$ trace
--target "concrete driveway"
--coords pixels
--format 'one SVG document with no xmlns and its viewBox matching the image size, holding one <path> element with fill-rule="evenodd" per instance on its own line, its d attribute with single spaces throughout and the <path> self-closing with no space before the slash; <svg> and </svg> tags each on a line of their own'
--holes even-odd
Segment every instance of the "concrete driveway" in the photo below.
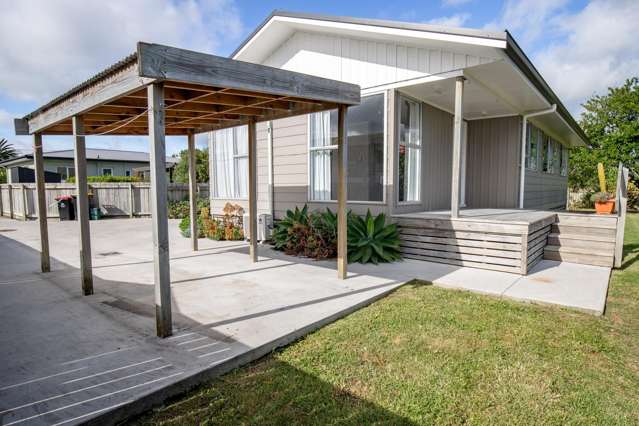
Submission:
<svg viewBox="0 0 639 426">
<path fill-rule="evenodd" d="M 543 262 L 535 273 L 524 278 L 511 274 L 408 260 L 385 266 L 353 265 L 348 280 L 337 280 L 334 262 L 317 262 L 289 257 L 260 246 L 260 262 L 249 263 L 247 245 L 242 242 L 219 242 L 200 240 L 200 251 L 193 253 L 188 240 L 179 235 L 176 220 L 170 223 L 172 294 L 175 335 L 163 340 L 155 337 L 150 219 L 105 220 L 91 223 L 95 295 L 81 297 L 76 222 L 49 222 L 53 272 L 39 274 L 39 239 L 37 222 L 19 222 L 0 217 L 0 417 L 0 424 L 72 424 L 96 419 L 112 423 L 151 406 L 206 379 L 215 376 L 257 358 L 383 296 L 410 279 L 421 278 L 442 286 L 531 301 L 569 305 L 585 310 L 603 310 L 609 269 Z"/>
</svg>

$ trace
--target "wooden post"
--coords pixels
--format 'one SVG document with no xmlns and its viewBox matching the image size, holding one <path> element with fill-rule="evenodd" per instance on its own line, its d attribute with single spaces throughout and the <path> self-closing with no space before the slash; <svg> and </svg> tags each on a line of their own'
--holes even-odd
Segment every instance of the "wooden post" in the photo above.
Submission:
<svg viewBox="0 0 639 426">
<path fill-rule="evenodd" d="M 195 136 L 193 132 L 189 132 L 187 136 L 188 144 L 188 156 L 189 178 L 189 192 L 190 214 L 190 225 L 192 249 L 194 251 L 198 251 L 198 232 L 197 219 L 198 215 L 197 206 L 197 186 L 196 163 Z"/>
<path fill-rule="evenodd" d="M 623 258 L 623 250 L 625 230 L 625 221 L 627 210 L 627 190 L 629 178 L 629 169 L 624 167 L 620 162 L 619 167 L 620 179 L 618 180 L 617 195 L 617 216 L 618 214 L 616 233 L 615 243 L 614 266 L 617 268 L 621 267 Z"/>
<path fill-rule="evenodd" d="M 9 217 L 12 219 L 14 219 L 13 192 L 12 184 L 10 184 L 8 185 L 9 205 Z"/>
<path fill-rule="evenodd" d="M 43 159 L 42 135 L 38 133 L 33 135 L 34 141 L 34 157 L 35 171 L 36 191 L 37 215 L 39 224 L 41 248 L 41 272 L 50 272 L 49 242 L 48 235 L 47 210 L 45 188 L 46 188 Z"/>
<path fill-rule="evenodd" d="M 132 218 L 134 217 L 134 209 L 135 207 L 134 200 L 133 183 L 129 183 L 128 189 L 129 191 L 129 200 L 130 206 L 129 217 Z"/>
<path fill-rule="evenodd" d="M 453 137 L 452 173 L 451 204 L 451 218 L 459 218 L 460 200 L 461 163 L 461 149 L 462 137 L 463 115 L 463 99 L 464 77 L 459 76 L 456 80 L 455 85 L 455 101 Z"/>
<path fill-rule="evenodd" d="M 257 233 L 257 151 L 256 128 L 256 124 L 254 120 L 248 122 L 248 156 L 249 180 L 248 184 L 249 200 L 249 214 L 250 254 L 250 258 L 252 262 L 258 262 L 257 241 L 258 236 Z"/>
<path fill-rule="evenodd" d="M 4 216 L 4 207 L 3 202 L 2 189 L 3 189 L 1 184 L 0 187 L 0 217 Z"/>
<path fill-rule="evenodd" d="M 166 160 L 165 151 L 165 127 L 164 88 L 163 83 L 153 83 L 148 86 L 147 93 L 149 110 L 148 122 L 150 145 L 150 190 L 153 242 L 156 324 L 157 337 L 169 337 L 172 333 L 172 321 L 171 302 L 168 225 Z"/>
<path fill-rule="evenodd" d="M 347 178 L 348 172 L 347 168 L 348 160 L 348 149 L 346 129 L 346 124 L 347 106 L 341 104 L 338 108 L 338 113 L 337 166 L 338 170 L 337 197 L 338 202 L 337 207 L 338 224 L 337 231 L 337 260 L 338 278 L 343 279 L 347 278 L 347 266 L 348 262 L 347 257 Z"/>
<path fill-rule="evenodd" d="M 80 234 L 80 250 L 81 276 L 83 295 L 89 295 L 93 294 L 93 287 L 92 264 L 90 237 L 89 210 L 86 153 L 83 118 L 79 116 L 73 116 L 72 120 L 74 139 L 75 175 L 76 185 L 76 211 Z"/>
<path fill-rule="evenodd" d="M 21 190 L 22 204 L 23 216 L 23 220 L 26 221 L 28 220 L 28 205 L 27 196 L 26 185 L 22 183 Z"/>
</svg>

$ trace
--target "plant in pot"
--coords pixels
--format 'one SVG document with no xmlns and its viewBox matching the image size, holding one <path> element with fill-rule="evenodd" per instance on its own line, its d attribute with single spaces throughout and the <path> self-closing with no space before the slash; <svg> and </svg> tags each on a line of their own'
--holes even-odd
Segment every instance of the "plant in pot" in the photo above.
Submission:
<svg viewBox="0 0 639 426">
<path fill-rule="evenodd" d="M 610 214 L 613 212 L 615 205 L 615 200 L 613 196 L 606 190 L 606 182 L 603 164 L 598 162 L 598 171 L 600 188 L 600 192 L 595 193 L 591 197 L 591 201 L 594 203 L 596 212 L 598 214 Z"/>
<path fill-rule="evenodd" d="M 613 212 L 615 205 L 615 199 L 607 192 L 597 192 L 591 196 L 591 201 L 594 202 L 595 208 L 597 214 L 610 214 Z"/>
</svg>

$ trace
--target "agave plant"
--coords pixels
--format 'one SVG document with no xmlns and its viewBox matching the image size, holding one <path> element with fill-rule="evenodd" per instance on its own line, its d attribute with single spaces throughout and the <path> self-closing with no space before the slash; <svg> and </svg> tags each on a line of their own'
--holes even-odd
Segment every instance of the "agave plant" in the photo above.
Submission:
<svg viewBox="0 0 639 426">
<path fill-rule="evenodd" d="M 350 213 L 348 223 L 348 262 L 355 262 L 366 263 L 371 262 L 375 264 L 382 262 L 391 262 L 401 259 L 399 233 L 395 224 L 386 225 L 385 220 L 385 215 L 381 214 L 374 218 L 369 210 L 364 218 Z"/>
<path fill-rule="evenodd" d="M 296 206 L 294 211 L 290 210 L 287 210 L 286 217 L 279 221 L 275 227 L 272 238 L 275 249 L 280 250 L 285 250 L 290 238 L 289 235 L 289 231 L 299 225 L 308 226 L 308 207 L 305 205 L 301 210 Z"/>
</svg>

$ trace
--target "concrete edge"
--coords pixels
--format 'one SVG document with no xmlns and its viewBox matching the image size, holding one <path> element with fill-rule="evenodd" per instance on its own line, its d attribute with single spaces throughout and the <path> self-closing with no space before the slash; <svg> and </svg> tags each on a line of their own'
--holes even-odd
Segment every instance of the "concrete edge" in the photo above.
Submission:
<svg viewBox="0 0 639 426">
<path fill-rule="evenodd" d="M 115 407 L 111 410 L 105 411 L 87 419 L 81 424 L 96 425 L 113 425 L 121 423 L 160 405 L 170 398 L 185 393 L 199 385 L 216 378 L 224 374 L 267 355 L 277 349 L 285 346 L 324 326 L 336 321 L 389 295 L 412 280 L 400 283 L 390 284 L 391 288 L 360 302 L 304 327 L 293 331 L 275 340 L 241 354 L 221 363 L 194 373 L 164 387 L 144 394 L 134 400 Z"/>
</svg>

